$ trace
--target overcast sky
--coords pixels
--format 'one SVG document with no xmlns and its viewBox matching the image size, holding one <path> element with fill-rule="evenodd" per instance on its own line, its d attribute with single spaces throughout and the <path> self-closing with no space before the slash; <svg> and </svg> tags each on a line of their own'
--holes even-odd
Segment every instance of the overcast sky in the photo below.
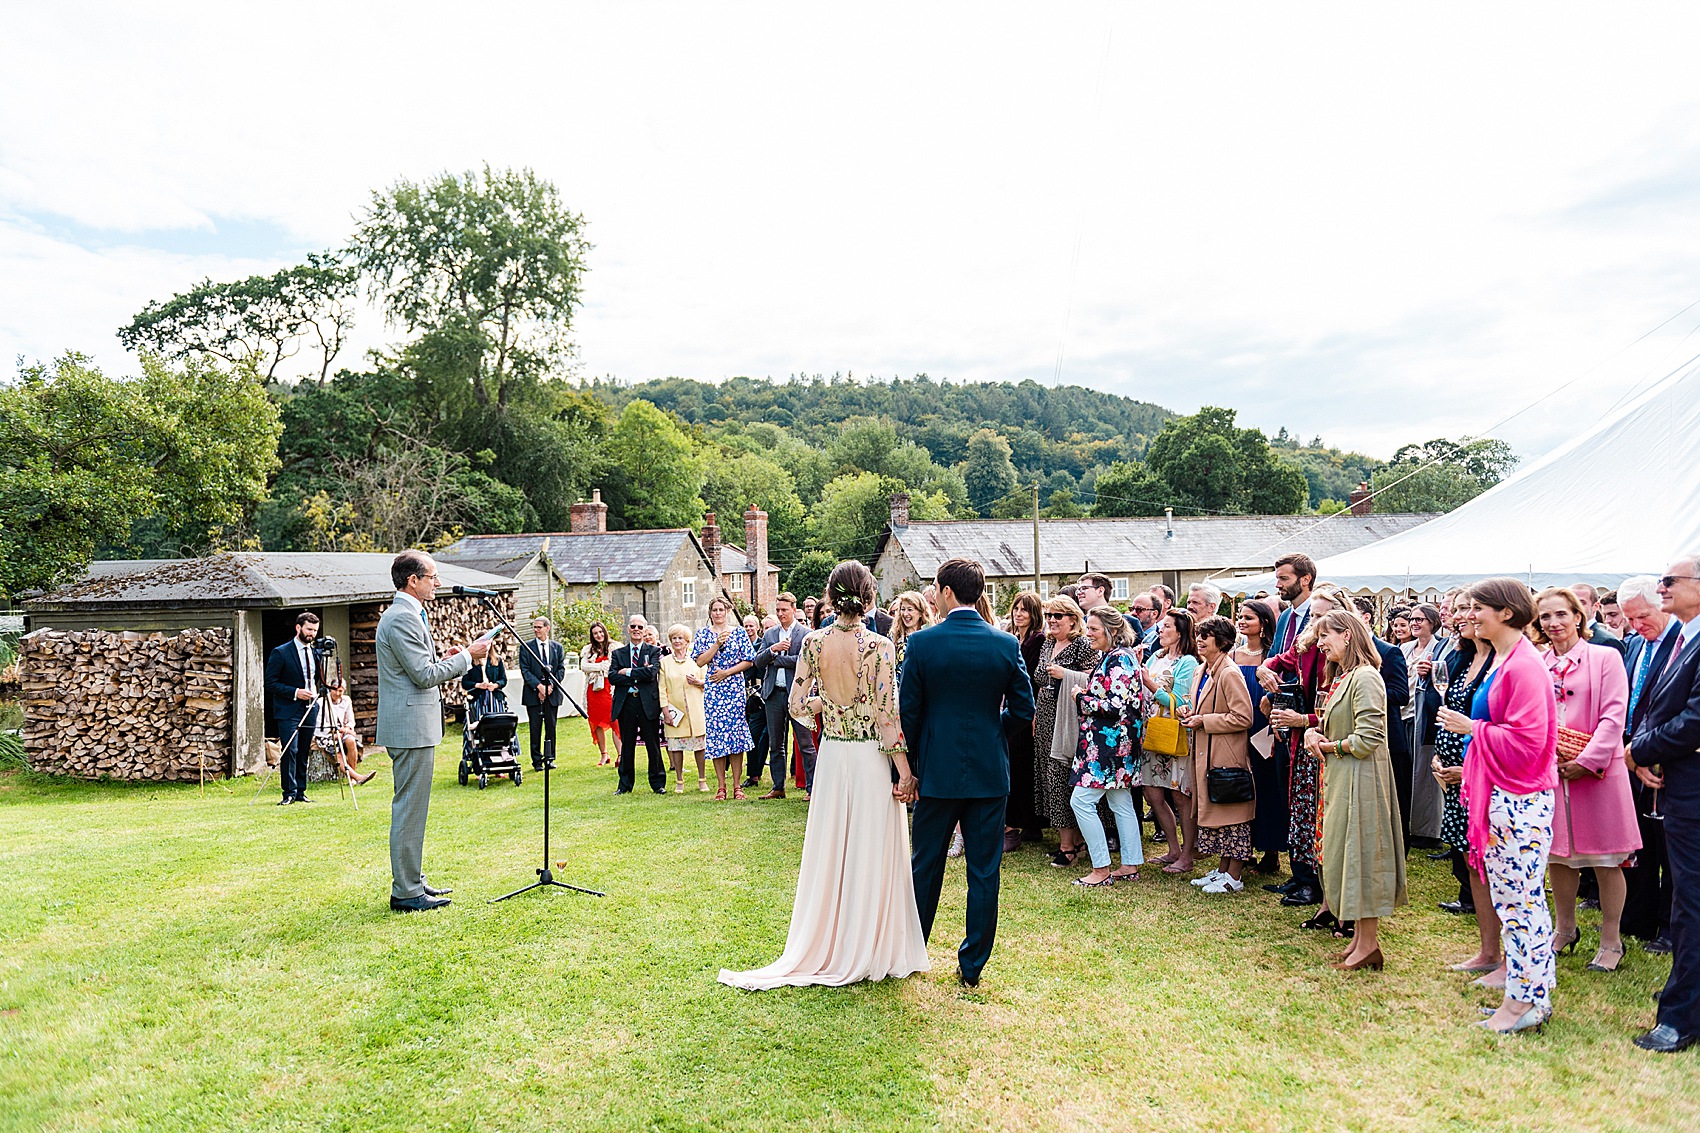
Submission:
<svg viewBox="0 0 1700 1133">
<path fill-rule="evenodd" d="M 0 358 L 88 352 L 112 372 L 135 369 L 113 332 L 152 297 L 282 266 L 347 239 L 373 188 L 446 170 L 526 164 L 556 183 L 595 243 L 575 333 L 581 374 L 628 380 L 833 373 L 1074 382 L 1187 410 L 1218 403 L 1271 432 L 1282 425 L 1386 457 L 1402 441 L 1481 432 L 1559 384 L 1575 383 L 1498 431 L 1526 457 L 1544 451 L 1631 387 L 1700 352 L 1700 306 L 1626 347 L 1700 298 L 1700 92 L 1694 76 L 1700 5 L 842 5 L 820 5 L 38 4 L 0 0 Z M 363 348 L 392 338 L 373 313 L 359 332 Z"/>
</svg>

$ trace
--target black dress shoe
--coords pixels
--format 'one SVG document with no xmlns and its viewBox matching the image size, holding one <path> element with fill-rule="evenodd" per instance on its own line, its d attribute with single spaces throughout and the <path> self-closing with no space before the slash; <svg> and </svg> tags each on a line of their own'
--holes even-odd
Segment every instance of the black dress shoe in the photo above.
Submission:
<svg viewBox="0 0 1700 1133">
<path fill-rule="evenodd" d="M 282 806 L 292 805 L 295 799 L 291 798 L 283 798 L 275 805 Z"/>
<path fill-rule="evenodd" d="M 1261 874 L 1271 874 L 1279 871 L 1279 864 L 1276 854 L 1268 854 L 1253 862 L 1250 867 L 1252 871 Z"/>
<path fill-rule="evenodd" d="M 1673 950 L 1673 942 L 1666 936 L 1662 935 L 1657 938 L 1642 945 L 1643 951 L 1652 954 L 1670 954 Z"/>
<path fill-rule="evenodd" d="M 957 974 L 961 985 L 968 988 L 978 988 L 980 981 L 979 975 L 971 976 L 963 973 L 959 970 Z"/>
<path fill-rule="evenodd" d="M 425 911 L 447 906 L 452 903 L 449 898 L 433 896 L 428 893 L 423 893 L 415 897 L 409 898 L 397 898 L 392 895 L 390 899 L 390 908 L 394 911 L 408 912 L 413 911 Z"/>
<path fill-rule="evenodd" d="M 617 787 L 613 793 L 617 795 L 631 794 L 633 789 L 624 787 Z"/>
<path fill-rule="evenodd" d="M 1261 886 L 1266 891 L 1286 896 L 1300 887 L 1300 882 L 1295 878 L 1282 883 L 1271 883 Z"/>
<path fill-rule="evenodd" d="M 1280 904 L 1284 906 L 1293 907 L 1317 905 L 1321 903 L 1321 896 L 1313 887 L 1306 885 L 1295 889 L 1281 899 Z"/>
<path fill-rule="evenodd" d="M 1475 906 L 1456 901 L 1439 903 L 1438 907 L 1441 911 L 1453 915 L 1475 915 Z"/>
<path fill-rule="evenodd" d="M 1660 1024 L 1649 1031 L 1637 1037 L 1633 1042 L 1637 1047 L 1658 1053 L 1676 1053 L 1696 1044 L 1700 1039 L 1700 1033 L 1693 1033 L 1686 1035 L 1679 1034 L 1674 1027 L 1667 1024 Z"/>
<path fill-rule="evenodd" d="M 761 779 L 753 777 L 748 777 L 741 783 L 741 789 L 748 791 L 759 786 Z"/>
<path fill-rule="evenodd" d="M 304 794 L 296 796 L 294 801 L 298 803 L 310 803 L 314 801 L 307 797 Z"/>
<path fill-rule="evenodd" d="M 652 787 L 652 792 L 657 795 L 663 795 L 667 794 L 666 786 L 660 787 Z"/>
</svg>

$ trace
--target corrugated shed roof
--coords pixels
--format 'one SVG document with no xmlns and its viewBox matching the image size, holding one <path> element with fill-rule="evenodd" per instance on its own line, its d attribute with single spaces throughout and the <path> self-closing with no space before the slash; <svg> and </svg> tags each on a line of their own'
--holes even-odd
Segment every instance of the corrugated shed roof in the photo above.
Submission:
<svg viewBox="0 0 1700 1133">
<path fill-rule="evenodd" d="M 1316 559 L 1371 543 L 1434 519 L 1431 514 L 1352 516 L 1348 514 L 1319 524 L 1316 516 L 1216 516 L 1175 518 L 1171 538 L 1165 518 L 1051 519 L 1040 520 L 1040 567 L 1045 574 L 1064 574 L 1094 570 L 1107 573 L 1269 568 L 1280 555 L 1299 550 Z M 948 558 L 963 557 L 979 561 L 991 577 L 1032 575 L 1033 527 L 1032 520 L 970 520 L 912 523 L 904 528 L 888 528 L 887 539 L 895 538 L 919 574 L 930 578 Z"/>
<path fill-rule="evenodd" d="M 395 591 L 389 572 L 394 557 L 391 553 L 238 552 L 193 559 L 155 560 L 117 560 L 91 564 L 82 581 L 27 603 L 31 614 L 54 611 L 147 608 L 236 608 L 305 606 L 388 599 Z M 442 588 L 461 585 L 504 591 L 517 588 L 512 580 L 457 565 L 439 564 Z"/>
<path fill-rule="evenodd" d="M 436 553 L 438 561 L 465 565 L 483 564 L 477 568 L 499 573 L 498 566 L 516 573 L 548 544 L 548 556 L 561 578 L 569 584 L 656 582 L 662 580 L 684 540 L 695 540 L 688 528 L 598 532 L 468 536 Z"/>
</svg>

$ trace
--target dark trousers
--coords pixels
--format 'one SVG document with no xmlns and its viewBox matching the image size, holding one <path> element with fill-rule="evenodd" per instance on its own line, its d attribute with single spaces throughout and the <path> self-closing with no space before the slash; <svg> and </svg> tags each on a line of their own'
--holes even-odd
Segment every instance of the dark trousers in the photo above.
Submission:
<svg viewBox="0 0 1700 1133">
<path fill-rule="evenodd" d="M 912 824 L 912 872 L 918 910 L 924 937 L 929 939 L 937 910 L 952 832 L 961 824 L 967 877 L 966 934 L 958 950 L 959 970 L 964 977 L 977 980 L 991 953 L 996 934 L 1006 795 L 990 798 L 962 799 L 922 797 L 915 803 Z"/>
<path fill-rule="evenodd" d="M 807 725 L 790 717 L 788 709 L 789 686 L 776 686 L 772 694 L 764 701 L 769 747 L 769 763 L 773 789 L 784 789 L 788 781 L 789 759 L 788 736 L 803 755 L 806 791 L 812 787 L 817 753 L 812 733 Z"/>
<path fill-rule="evenodd" d="M 540 769 L 545 755 L 552 760 L 556 751 L 557 705 L 528 705 L 526 709 L 529 722 L 530 754 L 533 767 Z"/>
<path fill-rule="evenodd" d="M 621 753 L 618 768 L 618 787 L 623 791 L 632 790 L 635 780 L 635 750 L 640 734 L 647 751 L 649 764 L 648 776 L 651 789 L 657 792 L 665 791 L 667 783 L 666 768 L 661 755 L 659 716 L 652 717 L 645 713 L 638 697 L 628 697 L 618 719 L 621 742 Z"/>
<path fill-rule="evenodd" d="M 750 729 L 753 743 L 751 753 L 747 762 L 746 776 L 752 783 L 759 781 L 768 760 L 769 744 L 765 706 L 760 700 L 758 696 L 746 699 L 746 721 Z"/>
<path fill-rule="evenodd" d="M 1680 1035 L 1692 1035 L 1700 1025 L 1700 807 L 1689 804 L 1675 808 L 1668 808 L 1664 822 L 1666 841 L 1674 888 L 1670 933 L 1673 944 L 1672 968 L 1659 1002 L 1657 1022 L 1673 1027 Z"/>
<path fill-rule="evenodd" d="M 286 719 L 279 720 L 279 732 L 278 741 L 282 750 L 279 772 L 283 799 L 303 798 L 307 780 L 307 764 L 318 716 L 318 708 L 316 703 L 309 708 L 303 717 L 293 721 Z"/>
<path fill-rule="evenodd" d="M 1405 743 L 1399 744 L 1389 743 L 1390 760 L 1392 764 L 1402 837 L 1402 849 L 1408 852 L 1411 838 L 1411 822 L 1414 776 L 1415 772 L 1411 741 L 1415 722 L 1396 721 L 1395 725 L 1404 729 Z"/>
<path fill-rule="evenodd" d="M 1648 940 L 1670 935 L 1673 893 L 1671 869 L 1667 849 L 1664 823 L 1644 816 L 1651 807 L 1651 792 L 1637 780 L 1634 784 L 1634 799 L 1643 846 L 1635 855 L 1635 866 L 1624 870 L 1627 891 L 1621 926 L 1624 933 Z"/>
</svg>

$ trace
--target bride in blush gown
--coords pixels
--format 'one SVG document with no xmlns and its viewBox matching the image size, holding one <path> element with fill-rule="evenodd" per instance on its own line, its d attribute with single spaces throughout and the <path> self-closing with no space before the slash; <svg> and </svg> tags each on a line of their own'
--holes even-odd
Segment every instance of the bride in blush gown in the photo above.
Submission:
<svg viewBox="0 0 1700 1133">
<path fill-rule="evenodd" d="M 875 601 L 873 576 L 860 562 L 839 563 L 829 578 L 826 595 L 835 612 L 835 622 L 804 639 L 788 702 L 790 714 L 799 720 L 821 714 L 822 732 L 790 929 L 782 956 L 764 968 L 740 972 L 722 969 L 718 981 L 747 991 L 806 985 L 838 986 L 928 971 L 929 963 L 914 895 L 906 803 L 917 793 L 899 723 L 892 643 L 861 623 Z"/>
</svg>

